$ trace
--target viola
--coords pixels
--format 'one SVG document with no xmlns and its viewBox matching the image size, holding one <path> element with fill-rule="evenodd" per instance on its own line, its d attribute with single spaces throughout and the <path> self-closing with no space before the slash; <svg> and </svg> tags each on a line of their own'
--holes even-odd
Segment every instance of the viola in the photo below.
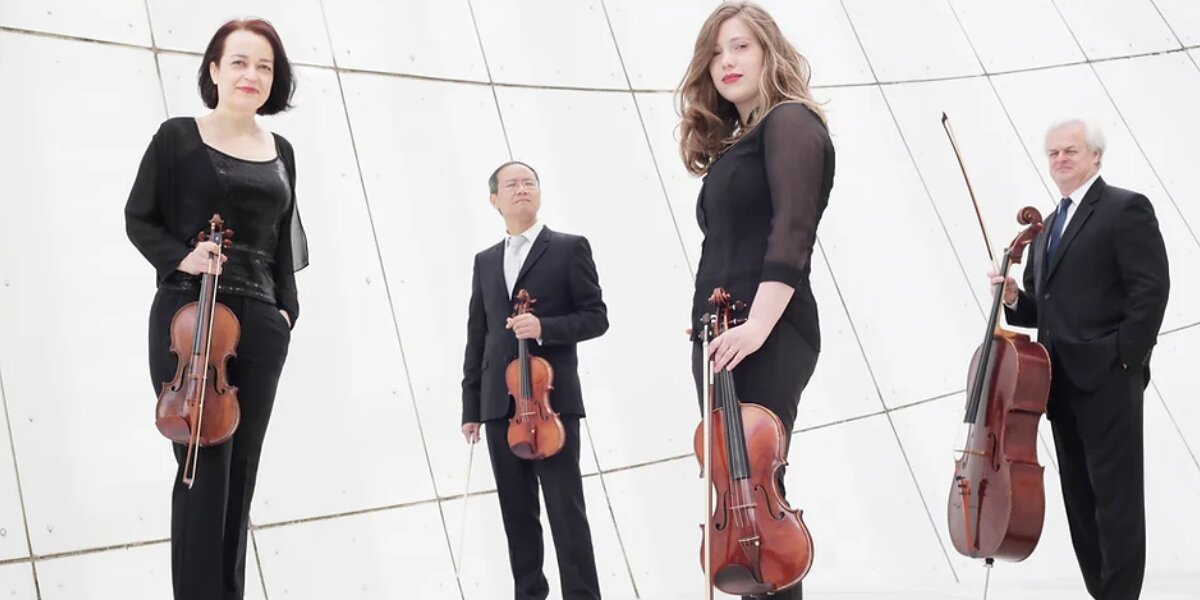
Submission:
<svg viewBox="0 0 1200 600">
<path fill-rule="evenodd" d="M 215 446 L 228 441 L 234 434 L 240 422 L 240 407 L 237 397 L 237 388 L 229 383 L 227 367 L 229 360 L 235 356 L 240 336 L 239 320 L 229 308 L 216 300 L 218 275 L 215 266 L 220 264 L 222 251 L 232 244 L 233 231 L 225 228 L 220 216 L 214 213 L 208 231 L 200 231 L 196 241 L 213 241 L 219 249 L 209 257 L 209 267 L 202 276 L 198 300 L 186 304 L 177 310 L 170 323 L 170 350 L 177 360 L 177 367 L 172 381 L 164 382 L 156 405 L 156 427 L 168 440 L 188 446 L 181 482 L 190 489 L 194 483 L 199 447 Z"/>
</svg>

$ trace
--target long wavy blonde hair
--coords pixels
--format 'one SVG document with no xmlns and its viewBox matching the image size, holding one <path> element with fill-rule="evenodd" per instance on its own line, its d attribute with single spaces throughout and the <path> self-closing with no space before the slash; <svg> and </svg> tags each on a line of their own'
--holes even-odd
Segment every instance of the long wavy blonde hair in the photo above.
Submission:
<svg viewBox="0 0 1200 600">
<path fill-rule="evenodd" d="M 810 108 L 824 121 L 825 114 L 810 93 L 809 82 L 811 75 L 809 63 L 787 40 L 774 20 L 764 9 L 751 2 L 724 2 L 705 21 L 695 42 L 693 57 L 687 71 L 676 92 L 680 117 L 680 153 L 687 170 L 694 175 L 704 174 L 713 161 L 731 145 L 752 128 L 774 107 L 782 102 L 798 102 Z M 709 72 L 718 30 L 724 22 L 733 17 L 740 18 L 748 27 L 764 50 L 757 102 L 747 123 L 739 123 L 738 111 L 732 103 L 721 97 L 713 83 Z"/>
</svg>

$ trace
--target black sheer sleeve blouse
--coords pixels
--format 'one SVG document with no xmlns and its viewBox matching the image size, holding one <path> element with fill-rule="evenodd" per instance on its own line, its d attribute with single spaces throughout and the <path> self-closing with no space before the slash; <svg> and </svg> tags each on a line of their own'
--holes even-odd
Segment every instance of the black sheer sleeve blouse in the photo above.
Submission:
<svg viewBox="0 0 1200 600">
<path fill-rule="evenodd" d="M 761 281 L 779 281 L 795 289 L 782 318 L 791 322 L 817 351 L 820 345 L 816 306 L 810 286 L 811 259 L 818 224 L 827 205 L 834 178 L 835 151 L 822 119 L 800 103 L 783 103 L 771 110 L 756 127 L 749 131 L 710 166 L 698 199 L 697 216 L 704 238 L 692 310 L 692 324 L 712 309 L 707 300 L 715 287 L 723 287 L 736 299 L 751 305 Z"/>
<path fill-rule="evenodd" d="M 209 229 L 208 223 L 214 213 L 221 213 L 227 227 L 234 229 L 233 244 L 221 278 L 219 291 L 246 295 L 271 302 L 288 313 L 294 327 L 300 313 L 294 273 L 308 265 L 307 240 L 295 200 L 295 161 L 291 144 L 282 136 L 274 135 L 278 158 L 271 162 L 242 161 L 219 153 L 204 144 L 193 118 L 173 118 L 165 121 L 154 135 L 144 155 L 125 208 L 126 228 L 129 239 L 156 269 L 158 287 L 191 287 L 199 279 L 175 269 L 191 250 L 198 232 Z"/>
</svg>

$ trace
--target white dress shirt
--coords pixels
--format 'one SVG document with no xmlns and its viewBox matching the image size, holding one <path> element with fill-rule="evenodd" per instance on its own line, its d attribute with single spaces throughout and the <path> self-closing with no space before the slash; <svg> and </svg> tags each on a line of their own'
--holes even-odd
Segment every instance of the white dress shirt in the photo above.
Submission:
<svg viewBox="0 0 1200 600">
<path fill-rule="evenodd" d="M 513 296 L 516 280 L 533 244 L 544 227 L 540 222 L 536 222 L 530 228 L 523 232 L 515 235 L 510 235 L 505 238 L 504 276 L 509 296 Z"/>
</svg>

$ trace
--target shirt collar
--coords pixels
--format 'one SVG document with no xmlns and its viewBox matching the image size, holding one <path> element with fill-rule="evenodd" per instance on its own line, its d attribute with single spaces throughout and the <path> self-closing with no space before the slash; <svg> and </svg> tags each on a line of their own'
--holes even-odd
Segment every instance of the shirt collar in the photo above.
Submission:
<svg viewBox="0 0 1200 600">
<path fill-rule="evenodd" d="M 1098 171 L 1080 187 L 1074 191 L 1068 196 L 1076 207 L 1081 203 L 1085 195 L 1099 177 L 1100 175 L 1099 171 Z"/>
<path fill-rule="evenodd" d="M 510 245 L 512 237 L 523 237 L 528 242 L 534 242 L 540 234 L 545 225 L 539 222 L 535 222 L 533 225 L 523 232 L 515 235 L 506 236 L 505 241 L 506 246 Z"/>
</svg>

